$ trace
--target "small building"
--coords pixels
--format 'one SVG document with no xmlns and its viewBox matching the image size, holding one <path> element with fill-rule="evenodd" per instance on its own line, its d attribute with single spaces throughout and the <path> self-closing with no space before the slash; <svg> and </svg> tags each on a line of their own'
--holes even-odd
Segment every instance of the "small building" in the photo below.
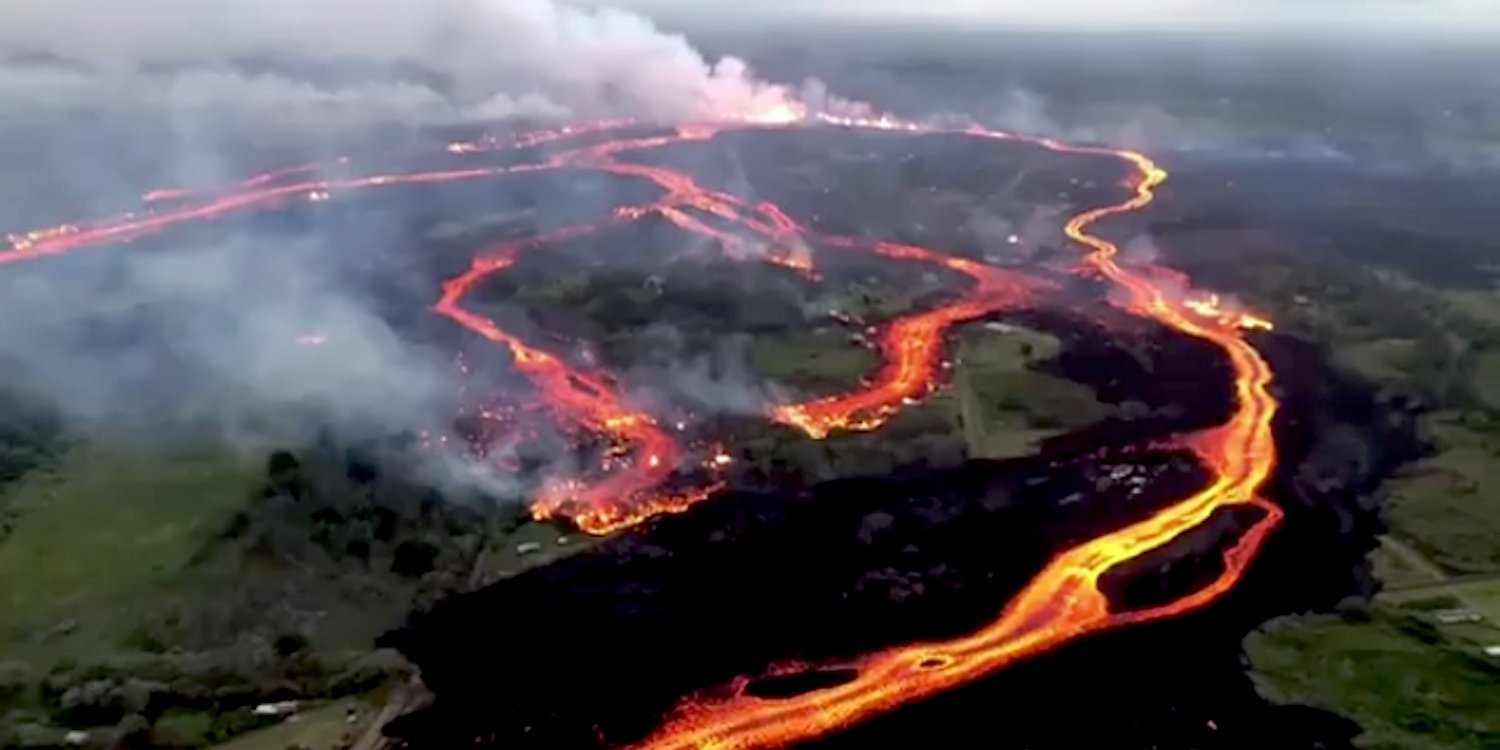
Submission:
<svg viewBox="0 0 1500 750">
<path fill-rule="evenodd" d="M 1466 609 L 1452 609 L 1439 611 L 1435 613 L 1435 618 L 1440 624 L 1447 625 L 1474 623 L 1481 622 L 1483 618 L 1480 614 L 1474 611 Z"/>
<path fill-rule="evenodd" d="M 254 715 L 262 717 L 285 717 L 296 713 L 299 709 L 299 705 L 297 701 L 281 701 L 277 702 L 257 704 L 253 709 Z"/>
<path fill-rule="evenodd" d="M 1483 646 L 1483 651 L 1486 656 L 1497 658 L 1500 658 L 1500 645 Z"/>
</svg>

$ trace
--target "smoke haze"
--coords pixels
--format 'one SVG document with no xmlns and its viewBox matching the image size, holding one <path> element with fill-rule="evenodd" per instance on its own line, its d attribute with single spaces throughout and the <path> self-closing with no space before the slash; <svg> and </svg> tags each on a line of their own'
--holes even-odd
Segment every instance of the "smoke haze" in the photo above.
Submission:
<svg viewBox="0 0 1500 750">
<path fill-rule="evenodd" d="M 96 0 L 8 1 L 25 5 L 8 11 L 0 36 L 0 107 L 12 118 L 95 112 L 111 114 L 169 111 L 172 116 L 227 124 L 253 117 L 257 126 L 279 129 L 321 125 L 330 129 L 395 121 L 403 124 L 497 119 L 509 116 L 580 117 L 623 114 L 667 119 L 700 118 L 755 111 L 789 97 L 788 90 L 756 81 L 738 60 L 706 60 L 684 38 L 661 32 L 643 16 L 612 9 L 584 10 L 544 0 L 234 0 L 210 3 L 193 0 L 147 0 L 111 4 Z"/>
<path fill-rule="evenodd" d="M 624 11 L 579 9 L 545 0 L 144 0 L 128 3 L 10 0 L 0 38 L 0 133 L 4 134 L 0 229 L 11 231 L 120 212 L 145 188 L 216 184 L 245 177 L 243 151 L 295 154 L 287 162 L 331 158 L 368 133 L 418 132 L 427 126 L 492 123 L 515 117 L 552 120 L 621 116 L 671 120 L 733 116 L 785 104 L 792 90 L 761 82 L 737 59 L 708 60 L 680 36 L 662 32 L 644 17 Z M 452 411 L 454 367 L 445 355 L 415 346 L 399 335 L 349 268 L 351 255 L 364 261 L 402 251 L 398 219 L 385 218 L 391 233 L 370 229 L 351 239 L 347 227 L 309 225 L 290 234 L 248 228 L 231 240 L 182 241 L 85 251 L 77 257 L 7 268 L 0 284 L 0 340 L 11 361 L 5 386 L 44 396 L 79 424 L 159 433 L 163 424 L 210 428 L 237 443 L 277 436 L 271 415 L 290 413 L 364 435 L 429 429 Z M 413 282 L 436 290 L 436 278 Z"/>
</svg>

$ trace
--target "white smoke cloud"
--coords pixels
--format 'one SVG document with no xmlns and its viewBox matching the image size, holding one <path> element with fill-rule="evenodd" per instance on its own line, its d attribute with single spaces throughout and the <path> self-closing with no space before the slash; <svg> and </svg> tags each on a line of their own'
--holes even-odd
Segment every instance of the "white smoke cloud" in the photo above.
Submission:
<svg viewBox="0 0 1500 750">
<path fill-rule="evenodd" d="M 424 123 L 503 118 L 512 115 L 574 117 L 621 114 L 667 119 L 691 119 L 754 113 L 783 104 L 793 96 L 787 88 L 757 81 L 739 60 L 708 61 L 682 37 L 661 31 L 641 15 L 610 9 L 581 9 L 547 0 L 143 0 L 123 4 L 98 0 L 6 0 L 5 23 L 0 29 L 0 110 L 17 117 L 89 110 L 132 112 L 158 110 L 225 123 L 269 127 L 343 127 L 358 123 Z"/>
</svg>

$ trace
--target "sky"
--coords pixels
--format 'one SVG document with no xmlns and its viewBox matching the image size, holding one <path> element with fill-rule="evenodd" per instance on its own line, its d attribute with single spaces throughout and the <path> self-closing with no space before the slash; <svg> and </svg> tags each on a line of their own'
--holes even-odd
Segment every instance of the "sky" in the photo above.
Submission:
<svg viewBox="0 0 1500 750">
<path fill-rule="evenodd" d="M 1500 0 L 1050 0 L 1042 3 L 1023 0 L 762 0 L 738 6 L 715 0 L 605 0 L 592 5 L 614 5 L 664 17 L 716 18 L 813 16 L 844 20 L 984 24 L 1016 28 L 1097 30 L 1324 30 L 1335 32 L 1356 26 L 1392 33 L 1439 32 L 1469 34 L 1500 34 Z"/>
</svg>

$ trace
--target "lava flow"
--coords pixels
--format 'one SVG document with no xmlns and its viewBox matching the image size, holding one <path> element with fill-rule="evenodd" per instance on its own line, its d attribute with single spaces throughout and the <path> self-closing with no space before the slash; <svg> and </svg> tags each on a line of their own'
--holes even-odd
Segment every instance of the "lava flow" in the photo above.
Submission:
<svg viewBox="0 0 1500 750">
<path fill-rule="evenodd" d="M 752 206 L 730 194 L 702 187 L 687 173 L 618 160 L 618 154 L 714 137 L 717 128 L 682 128 L 672 135 L 615 140 L 554 155 L 548 165 L 592 168 L 621 176 L 648 179 L 664 191 L 662 197 L 650 205 L 617 207 L 612 221 L 602 225 L 581 225 L 482 251 L 468 272 L 448 282 L 435 310 L 487 339 L 507 346 L 515 357 L 517 368 L 535 385 L 560 422 L 577 426 L 627 448 L 632 456 L 597 482 L 578 477 L 553 480 L 532 505 L 537 520 L 566 517 L 587 533 L 606 534 L 662 514 L 683 512 L 722 487 L 720 482 L 673 491 L 661 489 L 681 466 L 681 446 L 649 415 L 631 408 L 603 380 L 583 373 L 557 357 L 529 347 L 489 319 L 464 310 L 460 302 L 484 278 L 508 268 L 521 251 L 597 232 L 606 226 L 658 214 L 684 230 L 716 240 L 730 258 L 754 258 L 746 239 L 712 226 L 688 212 L 695 211 L 739 226 L 773 246 L 763 259 L 811 276 L 811 258 L 788 248 L 800 248 L 805 230 L 770 203 Z M 799 426 L 816 437 L 826 436 L 833 427 L 853 426 L 849 414 L 869 413 L 861 427 L 871 429 L 910 399 L 931 390 L 942 333 L 957 321 L 978 317 L 1015 303 L 1021 296 L 1014 275 L 973 262 L 914 247 L 880 245 L 880 254 L 912 261 L 940 263 L 975 277 L 980 286 L 956 305 L 904 318 L 892 325 L 885 350 L 891 362 L 876 386 L 849 397 L 803 406 L 778 407 L 809 418 L 781 420 Z M 482 149 L 471 145 L 459 150 L 466 153 Z M 709 469 L 722 469 L 722 463 L 710 463 Z"/>
<path fill-rule="evenodd" d="M 920 247 L 877 242 L 875 253 L 888 257 L 942 265 L 972 278 L 976 285 L 956 301 L 933 310 L 900 317 L 888 325 L 881 336 L 879 347 L 883 364 L 878 376 L 854 392 L 802 403 L 773 406 L 770 416 L 776 421 L 797 427 L 812 437 L 821 440 L 837 430 L 864 431 L 876 430 L 904 406 L 938 387 L 937 368 L 946 333 L 957 324 L 1017 308 L 1033 300 L 1032 293 L 1042 283 L 1008 271 L 963 258 L 945 255 Z M 844 238 L 823 237 L 828 244 L 847 246 L 857 244 Z"/>
<path fill-rule="evenodd" d="M 1077 214 L 1065 227 L 1066 235 L 1088 249 L 1085 264 L 1126 292 L 1128 310 L 1219 348 L 1232 366 L 1237 407 L 1226 424 L 1181 439 L 1213 473 L 1208 486 L 1144 520 L 1074 547 L 1051 559 L 991 624 L 970 636 L 946 642 L 909 645 L 877 652 L 858 660 L 855 680 L 833 687 L 785 699 L 761 699 L 741 692 L 726 700 L 690 700 L 638 748 L 645 750 L 731 749 L 782 746 L 831 732 L 973 680 L 1093 632 L 1182 614 L 1211 602 L 1235 585 L 1282 513 L 1256 495 L 1277 461 L 1270 425 L 1279 405 L 1269 390 L 1271 369 L 1245 337 L 1245 331 L 1270 327 L 1264 319 L 1227 309 L 1216 297 L 1179 300 L 1167 294 L 1157 275 L 1121 266 L 1116 245 L 1088 231 L 1098 221 L 1147 207 L 1167 173 L 1139 152 L 1077 146 L 976 129 L 931 131 L 889 119 L 859 121 L 819 117 L 825 125 L 1025 141 L 1052 151 L 1123 159 L 1137 170 L 1134 192 L 1127 201 Z M 902 406 L 934 389 L 943 338 L 951 326 L 1031 302 L 1040 281 L 927 248 L 816 234 L 771 203 L 753 203 L 700 185 L 684 172 L 621 160 L 626 153 L 714 137 L 719 127 L 684 127 L 671 135 L 613 140 L 554 153 L 540 162 L 512 166 L 328 179 L 319 167 L 297 167 L 210 191 L 169 190 L 146 194 L 147 209 L 115 219 L 12 235 L 10 252 L 0 252 L 0 265 L 139 238 L 181 223 L 302 200 L 321 202 L 353 189 L 461 181 L 552 169 L 594 169 L 656 183 L 663 195 L 650 205 L 618 207 L 611 218 L 493 247 L 480 252 L 466 272 L 446 282 L 433 309 L 490 341 L 505 346 L 558 422 L 607 439 L 613 447 L 602 477 L 556 478 L 545 487 L 533 506 L 537 518 L 567 517 L 587 532 L 606 533 L 664 513 L 682 512 L 719 488 L 716 479 L 669 491 L 686 460 L 684 447 L 650 415 L 632 406 L 611 378 L 538 348 L 461 305 L 464 297 L 485 279 L 511 267 L 523 252 L 654 215 L 715 240 L 731 257 L 760 258 L 811 275 L 814 271 L 806 242 L 947 268 L 967 276 L 974 284 L 948 304 L 887 322 L 880 339 L 883 368 L 864 388 L 852 393 L 772 408 L 771 417 L 820 439 L 835 430 L 875 429 Z M 1168 545 L 1224 508 L 1247 505 L 1261 509 L 1261 519 L 1224 553 L 1224 571 L 1210 584 L 1168 605 L 1116 613 L 1098 583 L 1115 566 Z M 624 126 L 610 123 L 524 136 L 508 146 L 489 140 L 449 145 L 453 154 L 548 146 L 585 134 L 598 135 Z M 721 222 L 756 237 L 769 250 L 759 255 L 742 235 L 719 228 Z"/>
<path fill-rule="evenodd" d="M 816 271 L 804 245 L 809 239 L 843 249 L 869 249 L 879 256 L 915 263 L 939 265 L 969 277 L 976 285 L 955 301 L 932 310 L 906 315 L 888 323 L 880 338 L 881 370 L 857 391 L 807 402 L 773 406 L 769 415 L 775 421 L 798 428 L 815 439 L 822 439 L 839 430 L 868 431 L 879 428 L 904 406 L 933 391 L 939 384 L 937 369 L 944 338 L 954 325 L 1026 306 L 1045 283 L 1014 272 L 922 247 L 881 242 L 870 243 L 847 237 L 816 233 L 771 202 L 752 204 L 726 192 L 705 188 L 684 172 L 618 160 L 619 154 L 714 137 L 720 129 L 700 126 L 679 128 L 677 135 L 612 141 L 564 155 L 557 162 L 603 170 L 617 175 L 647 179 L 662 188 L 664 196 L 652 209 L 683 229 L 716 240 L 733 259 L 754 257 L 741 237 L 712 227 L 684 212 L 688 208 L 728 221 L 760 238 L 771 247 L 763 259 L 814 277 Z"/>
<path fill-rule="evenodd" d="M 512 353 L 516 368 L 537 387 L 541 398 L 559 419 L 635 449 L 630 464 L 591 484 L 577 479 L 554 479 L 533 503 L 533 517 L 543 520 L 561 516 L 572 520 L 583 532 L 603 535 L 660 514 L 684 511 L 716 490 L 718 485 L 690 489 L 674 494 L 657 491 L 681 464 L 681 449 L 673 436 L 659 426 L 650 415 L 630 408 L 605 379 L 572 366 L 561 358 L 531 346 L 497 326 L 492 320 L 465 310 L 460 304 L 464 296 L 486 277 L 510 267 L 521 251 L 597 232 L 600 227 L 586 225 L 510 243 L 482 252 L 467 272 L 445 283 L 441 299 L 433 309 L 489 340 L 506 346 Z"/>
<path fill-rule="evenodd" d="M 1115 244 L 1088 232 L 1088 227 L 1105 218 L 1148 206 L 1167 173 L 1141 153 L 1069 146 L 1048 140 L 1038 144 L 1058 152 L 1110 154 L 1134 164 L 1139 174 L 1134 195 L 1126 202 L 1081 213 L 1066 225 L 1066 235 L 1090 249 L 1086 262 L 1129 293 L 1129 310 L 1152 318 L 1181 333 L 1210 342 L 1226 354 L 1233 368 L 1237 407 L 1227 424 L 1186 440 L 1215 475 L 1209 486 L 1141 521 L 1068 550 L 1052 559 L 988 626 L 969 636 L 946 642 L 908 645 L 871 654 L 857 662 L 858 677 L 848 683 L 790 698 L 769 701 L 742 693 L 723 701 L 688 701 L 661 729 L 637 747 L 645 750 L 732 749 L 782 746 L 842 729 L 878 714 L 964 684 L 1088 634 L 1118 626 L 1174 616 L 1205 605 L 1232 588 L 1283 513 L 1256 495 L 1275 464 L 1276 448 L 1270 427 L 1279 404 L 1269 390 L 1271 369 L 1244 336 L 1240 321 L 1196 312 L 1188 305 L 1174 302 L 1145 276 L 1118 265 Z M 1208 585 L 1170 604 L 1140 611 L 1114 613 L 1098 582 L 1111 568 L 1169 544 L 1225 507 L 1258 506 L 1264 516 L 1224 554 L 1224 572 Z M 1013 136 L 984 133 L 999 139 Z"/>
<path fill-rule="evenodd" d="M 604 384 L 596 381 L 581 390 L 577 384 L 590 380 L 557 358 L 530 349 L 487 319 L 462 310 L 460 299 L 484 277 L 504 269 L 516 251 L 596 231 L 599 227 L 583 226 L 483 253 L 468 274 L 449 282 L 437 310 L 488 339 L 510 346 L 521 370 L 539 389 L 560 420 L 633 447 L 633 462 L 596 482 L 578 478 L 554 481 L 534 504 L 533 515 L 540 520 L 560 516 L 572 519 L 584 532 L 605 534 L 664 513 L 682 512 L 720 488 L 720 482 L 670 493 L 659 489 L 679 467 L 681 450 L 671 434 L 659 428 L 649 415 L 632 410 Z M 809 402 L 772 407 L 770 417 L 821 440 L 835 430 L 875 430 L 901 408 L 936 388 L 939 354 L 946 332 L 958 323 L 1015 308 L 1031 300 L 1030 290 L 1040 284 L 1015 273 L 921 247 L 875 242 L 873 253 L 902 261 L 940 265 L 970 277 L 976 285 L 952 304 L 899 318 L 888 325 L 879 346 L 885 363 L 876 377 L 857 392 Z M 867 244 L 846 237 L 816 235 L 772 203 L 749 204 L 732 194 L 704 187 L 683 171 L 619 160 L 620 154 L 713 138 L 720 129 L 700 126 L 679 128 L 675 134 L 610 141 L 564 152 L 549 160 L 548 165 L 590 168 L 653 182 L 664 194 L 652 205 L 621 207 L 614 212 L 614 222 L 632 221 L 654 212 L 686 231 L 714 239 L 730 257 L 742 260 L 757 257 L 743 237 L 714 227 L 688 211 L 718 218 L 756 236 L 771 248 L 761 257 L 809 276 L 814 274 L 811 257 L 801 250 L 810 237 L 836 247 L 859 249 Z M 461 152 L 481 151 L 482 146 L 466 146 Z"/>
</svg>

